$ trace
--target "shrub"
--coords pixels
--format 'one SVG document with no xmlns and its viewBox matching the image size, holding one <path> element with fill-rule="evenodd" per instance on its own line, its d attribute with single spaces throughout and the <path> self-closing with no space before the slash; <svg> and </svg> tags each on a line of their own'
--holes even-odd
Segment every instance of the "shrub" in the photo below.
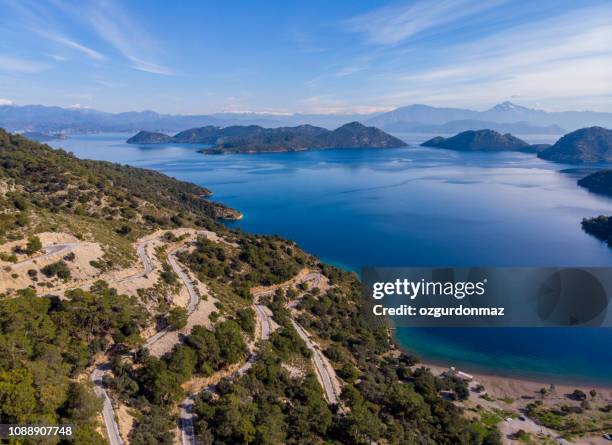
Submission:
<svg viewBox="0 0 612 445">
<path fill-rule="evenodd" d="M 579 389 L 575 389 L 572 394 L 572 398 L 573 398 L 580 401 L 586 400 L 587 396 L 583 391 Z"/>
<path fill-rule="evenodd" d="M 170 329 L 175 330 L 179 330 L 186 326 L 188 319 L 187 309 L 180 307 L 173 307 L 168 313 L 166 317 L 166 321 Z"/>
<path fill-rule="evenodd" d="M 25 251 L 28 255 L 31 255 L 41 250 L 42 248 L 42 243 L 39 237 L 37 236 L 31 236 L 28 240 Z"/>
<path fill-rule="evenodd" d="M 0 252 L 0 260 L 8 262 L 16 263 L 17 262 L 17 258 L 16 255 L 12 254 L 9 254 L 4 252 Z"/>
<path fill-rule="evenodd" d="M 127 225 L 122 225 L 120 228 L 116 229 L 116 232 L 120 235 L 126 236 L 127 235 L 131 233 L 132 229 Z"/>
<path fill-rule="evenodd" d="M 49 278 L 56 276 L 62 280 L 66 280 L 70 278 L 71 274 L 67 264 L 62 260 L 50 264 L 42 268 L 41 271 L 43 274 Z"/>
</svg>

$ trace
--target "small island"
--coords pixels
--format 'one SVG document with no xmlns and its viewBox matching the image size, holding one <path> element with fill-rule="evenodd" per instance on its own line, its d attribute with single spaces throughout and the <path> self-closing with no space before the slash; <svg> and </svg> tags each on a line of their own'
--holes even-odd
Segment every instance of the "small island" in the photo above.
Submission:
<svg viewBox="0 0 612 445">
<path fill-rule="evenodd" d="M 126 142 L 130 144 L 159 144 L 168 143 L 172 142 L 172 137 L 166 134 L 158 132 L 140 131 L 135 135 L 128 139 Z"/>
<path fill-rule="evenodd" d="M 555 162 L 579 164 L 584 163 L 597 163 L 612 162 L 612 131 L 601 127 L 590 127 L 577 130 L 566 135 L 561 138 L 551 147 L 542 151 L 538 155 L 540 158 Z"/>
<path fill-rule="evenodd" d="M 422 146 L 448 149 L 460 151 L 511 151 L 534 152 L 547 148 L 550 146 L 540 144 L 536 145 L 532 145 L 510 134 L 502 134 L 492 130 L 485 129 L 475 131 L 471 130 L 460 133 L 452 137 L 446 138 L 439 136 L 431 139 L 421 144 Z"/>
<path fill-rule="evenodd" d="M 582 221 L 582 227 L 585 232 L 593 236 L 602 241 L 606 242 L 609 247 L 612 247 L 612 216 L 607 216 L 602 215 L 592 218 L 584 218 Z"/>
<path fill-rule="evenodd" d="M 327 129 L 310 125 L 302 125 L 294 127 L 264 128 L 256 125 L 221 127 L 209 126 L 190 129 L 180 132 L 173 136 L 160 133 L 142 131 L 126 141 L 131 144 L 193 143 L 211 145 L 211 147 L 199 151 L 205 154 L 245 153 L 281 152 L 300 151 L 311 149 L 354 148 L 394 148 L 406 146 L 405 142 L 375 127 L 369 127 L 357 122 L 351 122 L 332 131 Z"/>
<path fill-rule="evenodd" d="M 591 192 L 599 194 L 608 196 L 612 196 L 612 169 L 603 169 L 590 174 L 581 179 L 577 183 L 578 185 L 587 189 Z"/>
</svg>

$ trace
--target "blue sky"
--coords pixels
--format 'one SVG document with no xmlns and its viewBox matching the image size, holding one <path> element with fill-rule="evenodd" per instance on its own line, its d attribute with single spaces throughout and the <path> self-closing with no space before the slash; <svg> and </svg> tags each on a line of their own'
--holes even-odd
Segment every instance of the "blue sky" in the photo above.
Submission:
<svg viewBox="0 0 612 445">
<path fill-rule="evenodd" d="M 580 109 L 612 111 L 612 1 L 417 0 L 400 2 L 352 1 L 178 1 L 124 1 L 0 0 L 0 105 L 8 103 L 90 107 L 107 111 L 152 110 L 173 113 L 204 113 L 230 111 L 334 113 L 379 111 L 414 103 L 484 109 L 504 100 L 549 110 Z"/>
</svg>

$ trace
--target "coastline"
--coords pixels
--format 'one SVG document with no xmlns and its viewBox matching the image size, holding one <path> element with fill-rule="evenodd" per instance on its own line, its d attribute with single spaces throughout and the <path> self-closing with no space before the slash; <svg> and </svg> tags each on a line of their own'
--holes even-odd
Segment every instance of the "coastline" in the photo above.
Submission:
<svg viewBox="0 0 612 445">
<path fill-rule="evenodd" d="M 593 389 L 597 391 L 600 398 L 612 403 L 612 386 L 576 384 L 569 382 L 547 382 L 534 379 L 518 377 L 508 377 L 500 375 L 481 373 L 472 373 L 468 370 L 461 368 L 457 369 L 473 376 L 473 382 L 477 382 L 481 384 L 485 387 L 485 391 L 492 397 L 496 399 L 510 398 L 519 399 L 526 397 L 539 398 L 541 388 L 550 388 L 551 384 L 554 384 L 556 396 L 546 396 L 551 400 L 555 400 L 567 399 L 567 394 L 571 394 L 575 389 L 579 389 L 587 393 Z M 429 368 L 436 375 L 446 372 L 452 364 L 447 366 L 425 362 L 419 362 L 415 367 L 422 367 Z"/>
<path fill-rule="evenodd" d="M 611 331 L 601 332 L 597 329 L 583 330 L 579 342 L 568 330 L 559 328 L 549 331 L 534 331 L 528 328 L 508 328 L 494 337 L 493 342 L 491 335 L 479 328 L 469 329 L 465 331 L 448 329 L 443 332 L 414 330 L 399 328 L 394 330 L 393 337 L 398 348 L 417 357 L 424 363 L 444 367 L 454 366 L 469 373 L 518 380 L 568 386 L 606 388 L 612 389 L 612 380 L 609 370 L 611 365 L 610 356 L 603 349 L 601 355 L 592 353 L 575 356 L 571 351 L 596 345 L 601 348 L 600 336 L 605 334 L 605 338 L 609 338 Z"/>
</svg>

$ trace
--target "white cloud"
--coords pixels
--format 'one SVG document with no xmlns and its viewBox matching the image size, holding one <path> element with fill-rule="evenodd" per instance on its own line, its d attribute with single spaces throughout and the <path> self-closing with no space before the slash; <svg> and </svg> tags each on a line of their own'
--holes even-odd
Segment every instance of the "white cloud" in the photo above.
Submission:
<svg viewBox="0 0 612 445">
<path fill-rule="evenodd" d="M 173 70 L 158 63 L 150 61 L 152 50 L 158 47 L 158 43 L 143 29 L 116 5 L 108 1 L 101 7 L 88 12 L 86 16 L 99 36 L 110 44 L 131 62 L 132 68 L 145 72 L 163 75 L 173 75 Z"/>
<path fill-rule="evenodd" d="M 48 65 L 37 61 L 33 61 L 28 59 L 23 59 L 11 56 L 0 55 L 0 71 L 18 72 L 25 73 L 33 73 L 42 71 L 48 68 Z"/>
<path fill-rule="evenodd" d="M 8 99 L 0 98 L 0 106 L 14 105 L 13 101 L 12 101 Z"/>
<path fill-rule="evenodd" d="M 125 84 L 120 82 L 110 81 L 102 79 L 96 79 L 96 83 L 102 86 L 109 88 L 116 88 L 126 86 Z"/>
<path fill-rule="evenodd" d="M 41 2 L 31 2 L 7 1 L 7 6 L 13 10 L 20 19 L 23 27 L 31 31 L 40 35 L 46 39 L 82 53 L 94 60 L 99 61 L 104 60 L 105 56 L 99 52 L 77 41 L 60 31 L 61 27 L 55 19 L 51 9 Z M 56 60 L 66 60 L 61 56 L 51 54 L 47 55 Z"/>
<path fill-rule="evenodd" d="M 65 61 L 67 60 L 66 57 L 60 55 L 54 54 L 47 54 L 48 57 L 54 60 L 59 61 Z"/>
<path fill-rule="evenodd" d="M 166 75 L 173 75 L 174 73 L 172 70 L 163 66 L 142 60 L 136 57 L 132 56 L 133 57 L 127 57 L 131 60 L 133 68 L 142 71 L 155 74 Z"/>
<path fill-rule="evenodd" d="M 84 54 L 94 60 L 99 61 L 104 60 L 106 57 L 99 52 L 62 35 L 49 32 L 41 30 L 34 30 L 44 37 L 48 39 L 56 42 L 69 48 L 74 49 Z"/>
<path fill-rule="evenodd" d="M 501 0 L 476 1 L 470 0 L 443 0 L 435 2 L 424 0 L 419 0 L 406 5 L 396 5 L 388 6 L 351 18 L 346 22 L 348 30 L 365 34 L 370 43 L 386 45 L 391 44 L 396 44 L 420 33 L 442 25 L 461 20 L 478 14 L 500 4 Z"/>
<path fill-rule="evenodd" d="M 561 100 L 578 104 L 583 100 L 612 93 L 612 25 L 608 19 L 612 14 L 612 5 L 589 9 L 575 10 L 568 14 L 507 29 L 500 33 L 472 42 L 447 46 L 430 55 L 434 65 L 426 69 L 411 67 L 402 72 L 389 72 L 380 78 L 393 83 L 394 92 L 387 95 L 385 99 L 397 102 L 416 101 L 437 104 L 468 105 L 490 103 L 518 95 L 533 104 L 540 102 L 548 103 Z"/>
<path fill-rule="evenodd" d="M 22 21 L 23 26 L 51 41 L 80 52 L 95 61 L 102 61 L 108 59 L 107 55 L 76 40 L 65 31 L 64 21 L 68 18 L 93 32 L 95 36 L 116 49 L 119 53 L 129 61 L 132 68 L 146 72 L 167 75 L 173 74 L 172 70 L 154 61 L 153 53 L 159 48 L 159 44 L 134 20 L 122 10 L 122 3 L 116 3 L 111 0 L 93 1 L 86 1 L 77 6 L 73 4 L 56 0 L 52 0 L 49 4 L 38 2 L 21 3 L 17 1 L 9 1 L 8 4 L 15 12 Z M 60 61 L 62 56 L 48 55 Z"/>
</svg>

